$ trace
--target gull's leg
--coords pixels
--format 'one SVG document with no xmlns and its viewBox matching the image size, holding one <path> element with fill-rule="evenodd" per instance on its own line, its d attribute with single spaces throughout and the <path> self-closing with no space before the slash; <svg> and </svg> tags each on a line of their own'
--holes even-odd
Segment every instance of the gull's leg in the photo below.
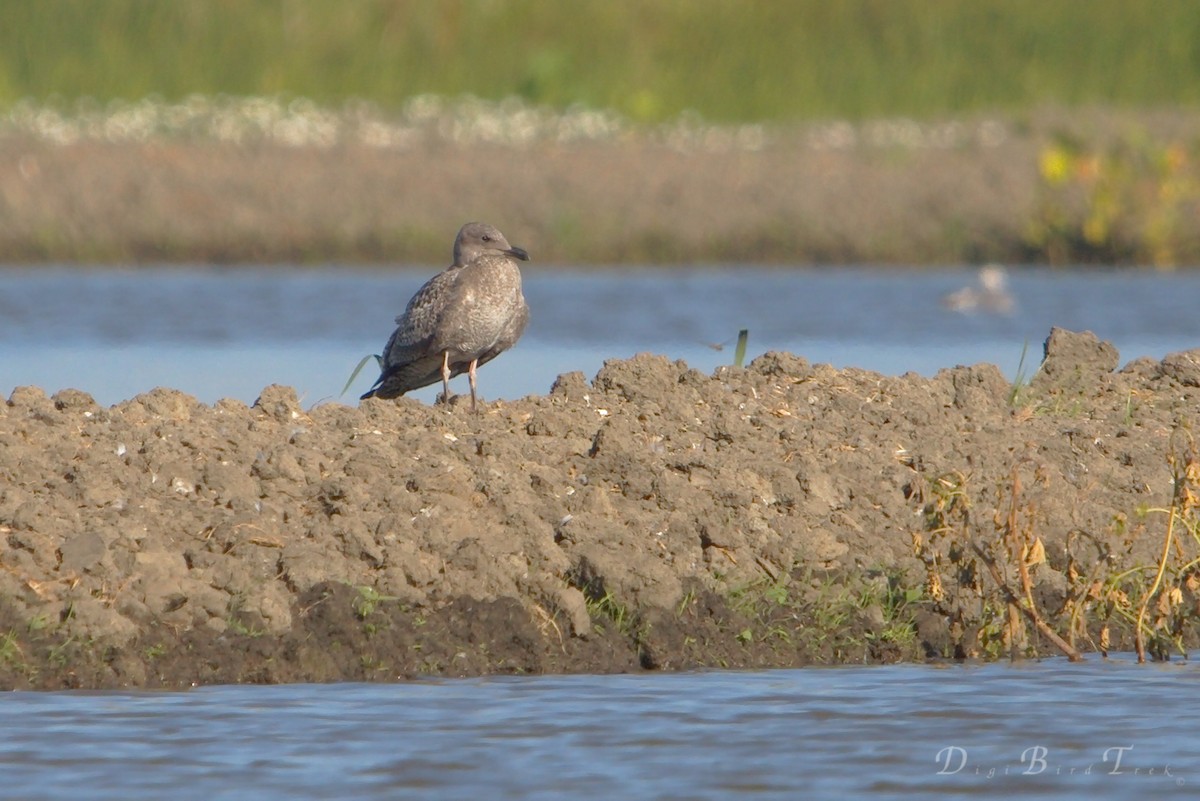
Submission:
<svg viewBox="0 0 1200 801">
<path fill-rule="evenodd" d="M 447 349 L 444 353 L 443 363 L 441 372 L 442 374 L 444 390 L 443 395 L 443 401 L 448 404 L 450 399 L 449 390 L 450 369 L 449 366 L 449 353 Z"/>
<path fill-rule="evenodd" d="M 472 412 L 476 413 L 476 372 L 478 359 L 473 359 L 470 363 L 468 372 L 471 395 Z"/>
</svg>

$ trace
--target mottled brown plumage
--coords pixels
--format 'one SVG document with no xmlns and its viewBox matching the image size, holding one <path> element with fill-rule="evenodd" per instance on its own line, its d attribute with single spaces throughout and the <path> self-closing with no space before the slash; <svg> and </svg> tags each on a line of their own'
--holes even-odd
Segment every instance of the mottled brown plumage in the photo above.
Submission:
<svg viewBox="0 0 1200 801">
<path fill-rule="evenodd" d="M 469 375 L 473 411 L 476 405 L 476 369 L 512 346 L 522 334 L 528 322 L 529 311 L 522 292 L 518 260 L 528 260 L 528 254 L 522 248 L 512 247 L 497 229 L 484 223 L 472 222 L 461 227 L 454 245 L 454 263 L 422 286 L 395 321 L 398 325 L 384 349 L 382 375 L 362 399 L 373 397 L 388 399 L 443 380 L 445 398 L 449 399 L 449 379 L 466 371 Z"/>
</svg>

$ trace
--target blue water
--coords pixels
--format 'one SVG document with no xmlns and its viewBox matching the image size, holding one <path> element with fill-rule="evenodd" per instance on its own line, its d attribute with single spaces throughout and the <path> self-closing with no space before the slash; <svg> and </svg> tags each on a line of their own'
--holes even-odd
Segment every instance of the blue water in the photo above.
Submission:
<svg viewBox="0 0 1200 801">
<path fill-rule="evenodd" d="M 769 350 L 789 350 L 817 363 L 859 367 L 895 375 L 911 370 L 929 375 L 944 367 L 990 361 L 1014 379 L 1026 348 L 1024 372 L 1035 368 L 1051 325 L 1094 332 L 1117 345 L 1123 360 L 1200 347 L 1200 272 L 1012 270 L 1009 281 L 1016 304 L 1012 314 L 966 314 L 942 308 L 939 298 L 976 280 L 974 270 L 911 270 L 898 268 L 766 269 L 737 265 L 699 270 L 607 270 L 576 272 L 544 266 L 526 269 L 525 285 L 532 312 L 531 326 L 517 347 L 480 371 L 481 396 L 508 399 L 547 392 L 558 374 L 580 369 L 590 379 L 606 359 L 648 351 L 682 359 L 706 373 L 731 362 L 738 329 L 749 329 L 749 358 Z M 8 268 L 0 276 L 0 394 L 30 383 L 52 392 L 69 387 L 87 390 L 103 404 L 113 404 L 160 385 L 181 389 L 208 403 L 228 396 L 252 403 L 264 386 L 278 382 L 296 387 L 305 405 L 337 399 L 359 358 L 381 350 L 408 298 L 432 272 L 430 268 L 371 270 L 332 266 L 324 268 L 158 268 L 142 269 Z M 352 402 L 376 377 L 369 365 L 341 401 Z M 436 386 L 413 394 L 427 403 L 436 395 Z M 455 391 L 466 391 L 464 377 L 455 380 Z"/>
<path fill-rule="evenodd" d="M 1128 657 L 1073 665 L 1058 659 L 1012 666 L 897 666 L 710 673 L 500 678 L 365 684 L 214 687 L 179 693 L 11 693 L 0 697 L 0 797 L 27 799 L 397 799 L 780 799 L 823 798 L 922 799 L 934 797 L 1125 799 L 1139 797 L 1194 797 L 1200 785 L 1200 761 L 1191 706 L 1200 672 L 1194 663 L 1136 666 Z"/>
</svg>

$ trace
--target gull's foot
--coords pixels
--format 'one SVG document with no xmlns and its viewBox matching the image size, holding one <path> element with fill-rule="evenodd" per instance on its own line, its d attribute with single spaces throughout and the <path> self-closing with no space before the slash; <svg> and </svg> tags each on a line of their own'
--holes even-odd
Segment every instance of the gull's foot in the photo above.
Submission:
<svg viewBox="0 0 1200 801">
<path fill-rule="evenodd" d="M 480 398 L 473 400 L 469 394 L 453 394 L 448 401 L 444 400 L 439 393 L 436 403 L 446 405 L 453 409 L 458 409 L 464 406 L 474 413 L 482 413 L 485 409 L 486 403 L 484 399 Z"/>
</svg>

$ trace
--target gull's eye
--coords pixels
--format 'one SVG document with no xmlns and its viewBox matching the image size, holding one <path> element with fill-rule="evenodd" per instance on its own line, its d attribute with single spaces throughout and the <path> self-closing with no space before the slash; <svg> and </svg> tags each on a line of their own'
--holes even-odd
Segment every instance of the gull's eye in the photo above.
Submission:
<svg viewBox="0 0 1200 801">
<path fill-rule="evenodd" d="M 488 234 L 487 236 L 486 234 L 482 236 L 482 241 L 486 242 L 490 242 L 492 238 Z"/>
</svg>

